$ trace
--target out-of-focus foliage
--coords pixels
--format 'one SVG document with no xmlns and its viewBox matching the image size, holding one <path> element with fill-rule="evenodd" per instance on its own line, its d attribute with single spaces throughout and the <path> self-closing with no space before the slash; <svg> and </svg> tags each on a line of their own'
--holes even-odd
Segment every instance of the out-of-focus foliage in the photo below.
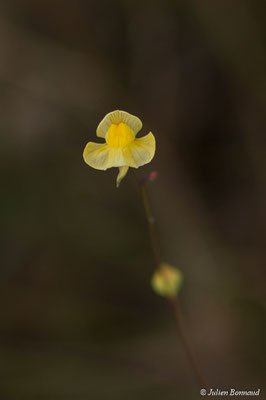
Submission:
<svg viewBox="0 0 266 400">
<path fill-rule="evenodd" d="M 186 283 L 180 297 L 191 338 L 203 368 L 213 387 L 249 390 L 263 386 L 266 356 L 265 329 L 266 192 L 265 123 L 266 86 L 265 25 L 265 2 L 243 0 L 231 1 L 98 1 L 2 0 L 0 6 L 0 115 L 1 211 L 0 296 L 1 374 L 0 397 L 4 399 L 101 399 L 199 399 L 199 394 L 175 330 L 175 324 L 164 300 L 155 295 L 150 287 L 150 279 L 154 270 L 143 210 L 134 177 L 129 173 L 118 190 L 113 186 L 117 172 L 114 168 L 104 173 L 88 168 L 81 157 L 86 142 L 94 139 L 97 125 L 106 113 L 115 109 L 122 109 L 139 116 L 144 123 L 145 132 L 152 131 L 158 143 L 154 161 L 142 169 L 143 176 L 157 169 L 159 177 L 148 189 L 157 223 L 163 257 L 183 270 Z"/>
</svg>

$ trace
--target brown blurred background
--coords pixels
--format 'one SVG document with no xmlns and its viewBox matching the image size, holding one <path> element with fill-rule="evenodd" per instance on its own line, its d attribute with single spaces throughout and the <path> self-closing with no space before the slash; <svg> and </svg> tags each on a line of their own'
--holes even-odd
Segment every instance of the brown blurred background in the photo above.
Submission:
<svg viewBox="0 0 266 400">
<path fill-rule="evenodd" d="M 266 359 L 265 321 L 266 201 L 265 113 L 266 95 L 265 2 L 243 0 L 227 2 L 222 0 L 134 1 L 99 1 L 1 0 L 0 5 L 0 129 L 1 196 L 0 315 L 0 400 L 64 399 L 71 400 L 200 399 L 199 392 L 176 332 L 174 321 L 165 301 L 154 294 L 149 286 L 153 263 L 141 201 L 132 171 L 116 190 L 116 168 L 103 172 L 90 169 L 82 160 L 83 148 L 88 141 L 96 141 L 96 127 L 105 114 L 115 109 L 122 109 L 139 116 L 144 124 L 142 135 L 151 130 L 158 140 L 155 161 L 139 170 L 144 175 L 153 170 L 159 170 L 159 180 L 149 184 L 148 191 L 157 220 L 163 258 L 182 269 L 186 279 L 180 297 L 189 333 L 201 365 L 213 388 L 251 390 L 263 388 Z"/>
</svg>

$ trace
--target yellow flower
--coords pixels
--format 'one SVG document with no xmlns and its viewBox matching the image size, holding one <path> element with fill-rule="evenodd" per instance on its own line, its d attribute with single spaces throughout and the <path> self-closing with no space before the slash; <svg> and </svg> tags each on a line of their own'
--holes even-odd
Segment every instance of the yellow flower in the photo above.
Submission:
<svg viewBox="0 0 266 400">
<path fill-rule="evenodd" d="M 105 139 L 106 143 L 97 143 L 91 142 L 87 143 L 83 153 L 84 161 L 90 166 L 99 170 L 105 170 L 112 167 L 119 167 L 119 172 L 117 179 L 117 188 L 128 171 L 128 167 L 137 168 L 150 162 L 154 156 L 156 144 L 154 136 L 151 132 L 143 137 L 136 139 L 136 134 L 142 129 L 142 123 L 139 118 L 124 111 L 117 110 L 107 114 L 98 126 L 96 132 L 97 136 Z"/>
<path fill-rule="evenodd" d="M 154 291 L 158 294 L 164 297 L 173 297 L 177 295 L 182 285 L 183 281 L 183 276 L 182 272 L 178 269 L 166 263 L 161 263 L 158 268 L 155 272 L 152 277 L 151 284 Z"/>
</svg>

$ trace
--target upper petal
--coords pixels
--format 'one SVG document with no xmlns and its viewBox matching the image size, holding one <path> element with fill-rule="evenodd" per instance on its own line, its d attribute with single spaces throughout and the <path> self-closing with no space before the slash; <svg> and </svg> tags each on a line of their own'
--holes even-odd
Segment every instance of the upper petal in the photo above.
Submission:
<svg viewBox="0 0 266 400">
<path fill-rule="evenodd" d="M 132 167 L 137 168 L 150 162 L 153 158 L 155 153 L 156 145 L 155 138 L 151 132 L 144 137 L 134 140 L 130 145 L 123 149 L 123 154 L 125 161 L 126 165 Z"/>
<path fill-rule="evenodd" d="M 124 111 L 118 110 L 117 110 L 107 114 L 99 124 L 96 133 L 98 137 L 102 137 L 105 138 L 107 132 L 111 124 L 117 124 L 121 122 L 123 122 L 129 126 L 133 131 L 135 135 L 139 132 L 142 127 L 142 123 L 140 119 L 139 118 Z"/>
</svg>

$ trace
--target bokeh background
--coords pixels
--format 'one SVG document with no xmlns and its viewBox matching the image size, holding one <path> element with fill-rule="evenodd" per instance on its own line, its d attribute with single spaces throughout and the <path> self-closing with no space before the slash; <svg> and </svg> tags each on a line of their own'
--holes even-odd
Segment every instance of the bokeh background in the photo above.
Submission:
<svg viewBox="0 0 266 400">
<path fill-rule="evenodd" d="M 1 195 L 0 312 L 0 398 L 5 400 L 36 399 L 96 400 L 115 399 L 200 399 L 200 394 L 176 331 L 176 327 L 167 303 L 151 291 L 150 278 L 154 268 L 140 196 L 132 172 L 128 174 L 117 191 L 115 184 L 117 170 L 97 171 L 87 166 L 82 159 L 83 148 L 88 141 L 96 141 L 96 126 L 108 111 L 122 109 L 139 116 L 144 123 L 143 134 L 151 130 L 157 138 L 157 151 L 154 160 L 139 171 L 144 176 L 154 169 L 160 173 L 157 181 L 147 186 L 156 220 L 163 258 L 183 270 L 185 281 L 180 297 L 188 332 L 201 365 L 213 388 L 251 390 L 261 388 L 263 398 L 266 358 L 265 262 L 266 258 L 266 207 L 265 107 L 266 101 L 265 2 L 243 0 L 227 2 L 222 0 L 130 1 L 100 1 L 2 0 L 0 4 L 0 130 Z"/>
</svg>

